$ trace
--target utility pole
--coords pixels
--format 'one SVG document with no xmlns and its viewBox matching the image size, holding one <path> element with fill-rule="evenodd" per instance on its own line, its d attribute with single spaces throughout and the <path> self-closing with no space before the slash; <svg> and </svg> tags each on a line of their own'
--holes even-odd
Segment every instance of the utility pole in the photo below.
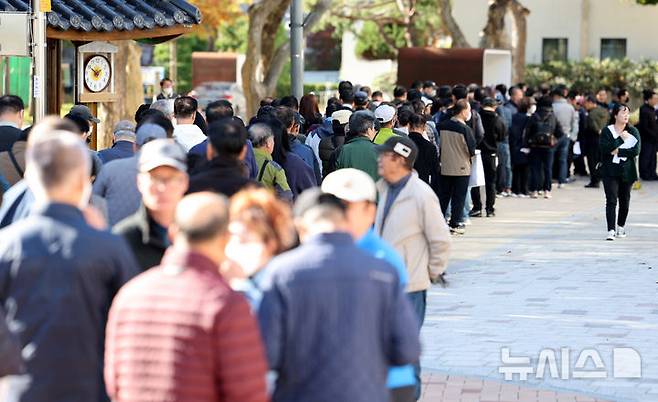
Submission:
<svg viewBox="0 0 658 402">
<path fill-rule="evenodd" d="M 50 1 L 38 0 L 32 0 L 32 48 L 33 70 L 33 86 L 32 90 L 33 98 L 33 106 L 34 123 L 41 121 L 45 115 L 46 107 L 46 85 L 45 81 L 46 77 L 46 21 L 45 12 L 50 11 Z"/>
<path fill-rule="evenodd" d="M 291 83 L 292 95 L 299 100 L 303 96 L 304 86 L 303 88 L 304 72 L 303 35 L 304 24 L 303 7 L 303 0 L 292 0 L 290 12 L 290 33 L 291 55 Z"/>
<path fill-rule="evenodd" d="M 172 80 L 176 86 L 178 84 L 177 79 L 177 46 L 176 39 L 172 39 L 169 43 L 170 58 L 169 67 L 169 74 L 168 78 Z"/>
</svg>

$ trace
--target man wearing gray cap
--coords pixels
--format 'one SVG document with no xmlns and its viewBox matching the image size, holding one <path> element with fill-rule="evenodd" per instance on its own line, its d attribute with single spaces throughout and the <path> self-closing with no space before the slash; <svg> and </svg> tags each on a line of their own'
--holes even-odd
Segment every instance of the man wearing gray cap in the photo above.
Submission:
<svg viewBox="0 0 658 402">
<path fill-rule="evenodd" d="M 93 193 L 106 199 L 108 210 L 108 224 L 112 226 L 137 211 L 141 201 L 141 196 L 138 190 L 136 181 L 138 170 L 138 153 L 133 156 L 128 158 L 118 159 L 110 162 L 105 165 L 94 182 Z M 151 140 L 163 138 L 167 138 L 167 134 L 163 128 L 154 124 L 143 124 L 136 133 L 136 146 L 139 148 Z"/>
<path fill-rule="evenodd" d="M 137 180 L 137 186 L 142 198 L 142 203 L 137 212 L 118 223 L 114 228 L 113 232 L 123 236 L 130 246 L 142 270 L 150 268 L 159 264 L 165 251 L 170 244 L 168 233 L 168 229 L 174 218 L 176 207 L 187 190 L 189 181 L 187 173 L 186 155 L 182 147 L 169 139 L 157 139 L 146 144 L 140 149 Z"/>
<path fill-rule="evenodd" d="M 136 146 L 135 143 L 136 139 L 135 126 L 131 121 L 123 120 L 116 124 L 113 133 L 113 144 L 111 148 L 105 149 L 98 152 L 98 156 L 104 164 L 117 159 L 128 158 L 134 155 Z"/>
<path fill-rule="evenodd" d="M 432 283 L 443 283 L 443 274 L 446 270 L 451 243 L 449 231 L 442 213 L 438 198 L 430 186 L 421 180 L 413 170 L 413 166 L 418 154 L 418 148 L 411 138 L 400 136 L 393 136 L 382 145 L 377 146 L 379 173 L 382 178 L 377 184 L 379 195 L 379 201 L 375 222 L 375 231 L 400 254 L 405 262 L 409 279 L 406 290 L 422 327 L 424 321 L 426 305 L 426 294 Z M 416 363 L 416 400 L 420 395 L 420 365 Z"/>
</svg>

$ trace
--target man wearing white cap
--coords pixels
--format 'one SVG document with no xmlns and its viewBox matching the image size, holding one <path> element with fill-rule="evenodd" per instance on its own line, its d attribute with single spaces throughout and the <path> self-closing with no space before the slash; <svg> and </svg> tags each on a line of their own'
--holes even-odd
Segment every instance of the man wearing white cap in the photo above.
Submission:
<svg viewBox="0 0 658 402">
<path fill-rule="evenodd" d="M 393 106 L 386 104 L 382 104 L 375 109 L 375 116 L 377 120 L 381 123 L 381 127 L 379 131 L 375 137 L 373 141 L 375 144 L 380 145 L 384 144 L 388 139 L 396 135 L 393 131 L 393 127 L 395 126 L 397 120 L 396 115 L 396 110 Z"/>
<path fill-rule="evenodd" d="M 400 285 L 405 288 L 409 280 L 403 258 L 393 248 L 376 234 L 372 227 L 375 218 L 377 193 L 375 183 L 369 175 L 357 169 L 347 168 L 332 173 L 325 177 L 321 187 L 323 192 L 332 194 L 341 200 L 346 204 L 346 211 L 347 229 L 356 241 L 357 247 L 377 257 L 386 261 L 396 268 L 400 278 Z M 415 400 L 415 389 L 416 381 L 412 365 L 392 367 L 389 371 L 387 384 L 391 392 L 391 402 L 410 402 Z"/>
</svg>

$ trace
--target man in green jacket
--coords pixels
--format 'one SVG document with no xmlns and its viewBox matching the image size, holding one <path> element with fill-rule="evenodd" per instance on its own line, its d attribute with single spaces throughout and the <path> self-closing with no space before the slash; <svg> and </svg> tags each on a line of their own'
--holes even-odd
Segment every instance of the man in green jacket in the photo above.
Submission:
<svg viewBox="0 0 658 402">
<path fill-rule="evenodd" d="M 373 113 L 369 111 L 364 110 L 353 113 L 349 121 L 349 133 L 337 159 L 337 169 L 348 168 L 353 168 L 364 171 L 375 181 L 379 180 L 377 157 L 377 153 L 375 149 L 375 145 L 372 141 L 376 134 L 375 125 L 375 117 Z"/>
</svg>

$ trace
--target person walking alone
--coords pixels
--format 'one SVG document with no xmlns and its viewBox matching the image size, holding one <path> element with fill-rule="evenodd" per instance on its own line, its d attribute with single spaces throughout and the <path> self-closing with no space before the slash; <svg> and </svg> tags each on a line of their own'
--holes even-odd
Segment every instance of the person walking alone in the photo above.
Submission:
<svg viewBox="0 0 658 402">
<path fill-rule="evenodd" d="M 603 129 L 600 138 L 601 176 L 604 186 L 606 198 L 606 217 L 608 234 L 606 240 L 612 241 L 616 238 L 622 238 L 626 237 L 625 223 L 628 215 L 632 185 L 638 179 L 635 158 L 640 152 L 641 144 L 640 135 L 637 129 L 628 123 L 630 112 L 629 106 L 617 104 L 612 111 L 612 124 Z M 619 203 L 619 210 L 617 215 L 617 203 Z"/>
</svg>

